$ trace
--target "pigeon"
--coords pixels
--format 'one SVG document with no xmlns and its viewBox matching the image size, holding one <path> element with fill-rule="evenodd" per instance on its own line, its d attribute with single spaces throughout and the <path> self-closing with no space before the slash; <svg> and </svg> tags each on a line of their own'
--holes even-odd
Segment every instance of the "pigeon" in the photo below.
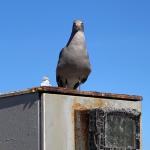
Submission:
<svg viewBox="0 0 150 150">
<path fill-rule="evenodd" d="M 41 86 L 51 86 L 49 79 L 47 76 L 44 76 L 41 83 Z"/>
<path fill-rule="evenodd" d="M 68 88 L 72 89 L 76 89 L 87 80 L 88 77 L 91 72 L 91 65 L 89 60 L 89 56 L 87 52 L 85 39 L 84 32 L 84 26 L 83 22 L 79 20 L 75 20 L 73 23 L 71 36 L 70 36 L 69 40 L 64 48 L 60 51 L 59 58 L 56 70 L 56 80 L 59 88 L 60 87 Z"/>
</svg>

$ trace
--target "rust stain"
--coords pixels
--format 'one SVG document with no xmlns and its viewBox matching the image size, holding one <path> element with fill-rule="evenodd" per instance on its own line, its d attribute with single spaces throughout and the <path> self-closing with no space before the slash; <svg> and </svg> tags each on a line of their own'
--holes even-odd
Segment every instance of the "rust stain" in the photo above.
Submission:
<svg viewBox="0 0 150 150">
<path fill-rule="evenodd" d="M 73 99 L 74 102 L 72 106 L 72 119 L 74 122 L 73 121 L 75 133 L 75 149 L 80 149 L 85 150 L 89 149 L 88 142 L 88 137 L 89 121 L 89 113 L 88 113 L 90 109 L 95 108 L 102 107 L 104 104 L 104 102 L 99 99 L 90 99 L 90 97 L 88 101 L 88 99 L 86 99 L 80 102 L 78 100 L 76 103 L 76 98 Z"/>
<path fill-rule="evenodd" d="M 89 108 L 85 106 L 87 105 L 83 105 L 79 103 L 74 103 L 72 107 L 74 111 L 75 110 L 84 110 Z"/>
<path fill-rule="evenodd" d="M 90 101 L 86 100 L 82 103 L 83 102 L 74 102 L 72 108 L 74 110 L 84 110 L 94 108 L 98 108 L 104 106 L 105 104 L 102 100 L 98 99 L 93 99 L 95 100 L 88 100 Z"/>
<path fill-rule="evenodd" d="M 74 126 L 75 140 L 75 149 L 80 150 L 78 149 L 87 150 L 89 149 L 88 142 L 88 136 L 89 130 L 88 132 L 89 126 L 89 113 L 88 113 L 90 109 L 95 108 L 99 108 L 104 106 L 106 104 L 99 98 L 95 98 L 95 99 L 88 97 L 90 98 L 83 98 L 80 99 L 76 97 L 73 98 L 72 111 L 72 121 Z"/>
<path fill-rule="evenodd" d="M 80 150 L 78 149 L 87 150 L 88 148 L 88 132 L 89 126 L 88 128 L 89 124 L 89 117 L 88 110 L 75 110 L 75 149 L 76 149 Z"/>
<path fill-rule="evenodd" d="M 74 103 L 72 107 L 72 114 L 71 112 L 72 120 L 73 125 L 74 124 L 75 118 L 75 110 L 86 110 L 87 108 L 79 103 Z"/>
<path fill-rule="evenodd" d="M 90 105 L 90 109 L 91 107 L 94 108 L 101 107 L 105 105 L 105 104 L 102 100 L 98 99 L 94 99 L 96 100 L 93 100 L 92 105 Z"/>
</svg>

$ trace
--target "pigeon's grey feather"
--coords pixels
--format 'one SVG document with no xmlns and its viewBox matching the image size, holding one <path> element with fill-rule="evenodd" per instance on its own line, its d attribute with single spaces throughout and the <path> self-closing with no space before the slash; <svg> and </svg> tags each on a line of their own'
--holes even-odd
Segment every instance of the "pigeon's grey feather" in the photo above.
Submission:
<svg viewBox="0 0 150 150">
<path fill-rule="evenodd" d="M 84 27 L 82 22 L 78 20 L 76 20 L 73 24 L 72 32 L 69 40 L 65 48 L 62 49 L 60 53 L 56 71 L 56 77 L 57 83 L 59 87 L 65 87 L 75 89 L 82 83 L 84 83 L 87 79 L 91 71 L 91 66 L 89 61 L 89 57 L 87 52 L 86 47 L 84 32 Z"/>
</svg>

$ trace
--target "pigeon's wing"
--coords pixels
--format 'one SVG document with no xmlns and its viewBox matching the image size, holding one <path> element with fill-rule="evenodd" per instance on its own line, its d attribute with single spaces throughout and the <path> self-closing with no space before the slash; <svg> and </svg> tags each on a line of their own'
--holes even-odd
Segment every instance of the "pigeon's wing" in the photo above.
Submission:
<svg viewBox="0 0 150 150">
<path fill-rule="evenodd" d="M 81 80 L 81 83 L 87 82 L 86 81 L 88 77 L 88 76 L 84 78 Z"/>
<path fill-rule="evenodd" d="M 62 81 L 60 76 L 58 75 L 56 75 L 56 80 L 59 87 L 63 87 L 63 81 Z"/>
<path fill-rule="evenodd" d="M 58 63 L 59 64 L 62 57 L 63 51 L 64 53 L 64 49 L 63 47 L 59 54 L 59 58 Z"/>
<path fill-rule="evenodd" d="M 86 75 L 82 78 L 81 79 L 81 80 L 74 85 L 74 89 L 77 89 L 80 84 L 82 83 L 82 85 L 85 81 L 86 83 L 86 79 L 87 80 L 89 75 L 91 72 L 91 67 L 90 62 L 87 69 L 86 68 L 87 72 L 86 70 Z"/>
<path fill-rule="evenodd" d="M 62 66 L 61 65 L 61 61 L 64 50 L 64 48 L 60 51 L 59 58 L 56 70 L 56 80 L 59 87 L 63 87 L 63 82 L 60 75 L 61 68 Z"/>
</svg>

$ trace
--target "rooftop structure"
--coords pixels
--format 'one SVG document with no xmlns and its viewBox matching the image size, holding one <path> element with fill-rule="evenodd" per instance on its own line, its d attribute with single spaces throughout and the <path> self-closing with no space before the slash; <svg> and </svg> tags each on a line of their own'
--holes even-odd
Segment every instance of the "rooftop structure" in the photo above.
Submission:
<svg viewBox="0 0 150 150">
<path fill-rule="evenodd" d="M 72 90 L 63 88 L 42 86 L 43 87 L 36 87 L 24 90 L 6 93 L 0 95 L 0 148 L 3 150 L 51 150 L 86 150 L 123 149 L 121 150 L 127 149 L 131 150 L 136 149 L 141 149 L 142 145 L 141 123 L 141 104 L 142 96 L 119 94 L 92 92 Z"/>
</svg>

